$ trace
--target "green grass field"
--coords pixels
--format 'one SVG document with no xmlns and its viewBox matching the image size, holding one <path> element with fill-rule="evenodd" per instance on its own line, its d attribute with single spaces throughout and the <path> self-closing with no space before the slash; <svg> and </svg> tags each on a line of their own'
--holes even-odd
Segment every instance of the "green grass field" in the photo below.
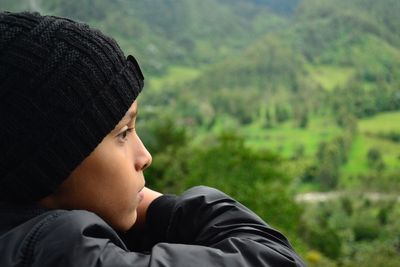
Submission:
<svg viewBox="0 0 400 267">
<path fill-rule="evenodd" d="M 225 129 L 239 129 L 239 135 L 244 138 L 245 145 L 256 150 L 262 149 L 271 151 L 277 153 L 282 157 L 285 171 L 288 177 L 299 178 L 310 165 L 315 164 L 317 151 L 320 143 L 330 141 L 334 138 L 342 133 L 343 129 L 337 126 L 333 118 L 318 117 L 314 117 L 310 119 L 306 128 L 302 128 L 296 127 L 294 121 L 288 121 L 271 128 L 262 128 L 259 124 L 255 123 L 247 126 L 240 126 L 235 121 L 227 119 L 222 119 L 223 123 L 219 123 L 219 127 L 212 129 L 212 132 L 217 133 Z M 384 166 L 384 169 L 380 171 L 382 175 L 389 173 L 399 173 L 400 180 L 400 143 L 392 141 L 389 139 L 380 137 L 378 133 L 400 132 L 400 111 L 398 112 L 388 112 L 379 114 L 373 117 L 363 119 L 358 121 L 359 128 L 358 132 L 354 137 L 348 156 L 348 161 L 340 168 L 340 176 L 339 187 L 343 189 L 356 189 L 360 188 L 362 181 L 358 176 L 377 173 L 376 167 L 370 165 L 367 157 L 368 151 L 372 148 L 378 149 L 381 155 Z M 319 191 L 318 185 L 313 184 L 302 184 L 297 178 L 294 187 L 297 192 Z M 204 144 L 204 138 L 209 134 L 209 130 L 203 129 L 202 137 L 197 138 L 197 144 Z"/>
<path fill-rule="evenodd" d="M 289 121 L 285 123 L 269 129 L 263 129 L 256 125 L 253 125 L 241 128 L 241 133 L 245 140 L 245 144 L 254 149 L 266 149 L 275 152 L 288 159 L 292 158 L 297 153 L 302 149 L 302 154 L 298 160 L 291 161 L 292 164 L 290 173 L 296 176 L 296 172 L 300 172 L 303 170 L 305 161 L 309 163 L 315 160 L 315 155 L 320 143 L 329 141 L 342 132 L 341 128 L 337 127 L 332 119 L 318 118 L 311 118 L 307 128 L 301 128 L 295 127 L 293 122 Z M 367 157 L 368 152 L 371 148 L 375 148 L 379 150 L 385 167 L 381 172 L 398 172 L 400 177 L 400 143 L 396 142 L 377 136 L 377 133 L 400 132 L 400 112 L 386 112 L 370 118 L 359 120 L 359 130 L 354 139 L 348 157 L 348 161 L 341 169 L 341 177 L 340 186 L 347 188 L 353 188 L 357 187 L 359 182 L 355 177 L 367 174 L 375 171 L 374 167 L 369 164 Z"/>
<path fill-rule="evenodd" d="M 173 66 L 168 69 L 168 73 L 167 74 L 160 77 L 151 77 L 149 81 L 149 85 L 148 86 L 155 90 L 160 90 L 165 86 L 172 85 L 176 85 L 188 81 L 192 80 L 201 74 L 202 70 L 198 68 L 191 68 L 185 67 Z"/>
<path fill-rule="evenodd" d="M 400 132 L 400 112 L 398 111 L 396 112 L 388 112 L 384 113 L 368 118 L 359 121 L 358 125 L 360 133 L 382 133 L 380 132 L 387 133 L 392 131 L 399 132 Z"/>
<path fill-rule="evenodd" d="M 385 171 L 399 172 L 399 178 L 400 176 L 400 144 L 380 137 L 375 134 L 395 132 L 400 133 L 400 112 L 386 112 L 373 117 L 364 119 L 359 121 L 359 133 L 355 139 L 349 155 L 349 162 L 342 168 L 342 173 L 344 177 L 354 176 L 355 175 L 368 173 L 372 168 L 368 165 L 367 154 L 370 148 L 374 148 L 378 149 L 382 156 L 383 162 L 385 166 Z"/>
<path fill-rule="evenodd" d="M 272 128 L 262 129 L 254 125 L 242 129 L 242 134 L 245 138 L 247 145 L 255 149 L 267 149 L 278 153 L 284 157 L 291 157 L 303 149 L 302 155 L 306 157 L 314 157 L 320 143 L 324 141 L 329 141 L 339 133 L 340 133 L 340 129 L 332 123 L 331 119 L 315 118 L 310 120 L 308 127 L 304 128 L 295 127 L 293 121 L 289 121 L 285 123 Z"/>
<path fill-rule="evenodd" d="M 336 67 L 331 65 L 327 66 L 321 65 L 319 66 L 309 67 L 308 70 L 311 75 L 312 79 L 319 83 L 323 88 L 327 90 L 331 90 L 338 86 L 344 86 L 349 79 L 354 73 L 354 69 L 347 67 Z"/>
</svg>

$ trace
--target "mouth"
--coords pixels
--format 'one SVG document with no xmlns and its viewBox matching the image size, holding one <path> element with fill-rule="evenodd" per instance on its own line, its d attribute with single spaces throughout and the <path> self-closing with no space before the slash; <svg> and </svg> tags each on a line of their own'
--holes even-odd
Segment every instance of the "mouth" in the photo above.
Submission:
<svg viewBox="0 0 400 267">
<path fill-rule="evenodd" d="M 145 186 L 144 184 L 139 191 L 138 190 L 137 195 L 139 203 L 144 199 L 144 190 L 143 190 Z"/>
<path fill-rule="evenodd" d="M 145 187 L 145 181 L 142 186 L 141 186 L 139 191 L 138 192 L 139 194 L 142 190 L 143 192 L 143 190 Z"/>
</svg>

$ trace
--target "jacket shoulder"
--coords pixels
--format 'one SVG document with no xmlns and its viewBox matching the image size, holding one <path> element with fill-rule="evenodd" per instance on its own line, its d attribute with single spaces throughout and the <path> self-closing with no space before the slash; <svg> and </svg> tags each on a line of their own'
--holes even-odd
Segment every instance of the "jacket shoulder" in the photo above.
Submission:
<svg viewBox="0 0 400 267">
<path fill-rule="evenodd" d="M 62 259 L 64 261 L 67 259 L 73 261 L 65 266 L 72 266 L 76 265 L 76 256 L 83 260 L 93 260 L 102 249 L 112 244 L 121 249 L 126 251 L 126 246 L 112 227 L 107 224 L 104 220 L 94 213 L 83 210 L 73 210 L 61 212 L 55 211 L 55 218 L 44 226 L 38 236 L 33 250 L 35 255 L 41 255 L 41 252 L 46 251 L 46 253 L 55 263 Z M 85 266 L 91 266 L 89 264 Z"/>
<path fill-rule="evenodd" d="M 0 246 L 2 253 L 1 266 L 78 266 L 91 266 L 98 261 L 103 249 L 112 247 L 119 252 L 126 252 L 126 247 L 117 234 L 107 223 L 94 213 L 82 210 L 73 210 L 71 211 L 61 210 L 50 211 L 38 216 L 15 228 L 4 236 L 1 237 Z"/>
</svg>

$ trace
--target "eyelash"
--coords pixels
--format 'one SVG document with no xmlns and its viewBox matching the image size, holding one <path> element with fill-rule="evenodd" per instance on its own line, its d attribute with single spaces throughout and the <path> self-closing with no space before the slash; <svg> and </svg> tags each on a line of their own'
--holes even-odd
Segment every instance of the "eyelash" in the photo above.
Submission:
<svg viewBox="0 0 400 267">
<path fill-rule="evenodd" d="M 122 141 L 126 141 L 128 139 L 126 139 L 128 135 L 129 134 L 135 129 L 133 128 L 129 128 L 119 134 L 118 135 Z"/>
</svg>

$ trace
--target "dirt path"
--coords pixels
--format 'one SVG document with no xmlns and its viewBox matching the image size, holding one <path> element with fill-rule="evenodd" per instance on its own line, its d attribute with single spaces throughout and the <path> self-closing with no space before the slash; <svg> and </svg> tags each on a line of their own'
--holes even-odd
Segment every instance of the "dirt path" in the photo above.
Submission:
<svg viewBox="0 0 400 267">
<path fill-rule="evenodd" d="M 311 192 L 307 193 L 299 194 L 295 196 L 295 201 L 299 203 L 311 203 L 326 202 L 338 199 L 339 198 L 349 196 L 357 196 L 361 198 L 365 198 L 371 201 L 395 201 L 400 202 L 400 195 L 396 194 L 387 194 L 375 192 L 368 192 L 360 193 L 335 191 L 333 192 Z"/>
</svg>

